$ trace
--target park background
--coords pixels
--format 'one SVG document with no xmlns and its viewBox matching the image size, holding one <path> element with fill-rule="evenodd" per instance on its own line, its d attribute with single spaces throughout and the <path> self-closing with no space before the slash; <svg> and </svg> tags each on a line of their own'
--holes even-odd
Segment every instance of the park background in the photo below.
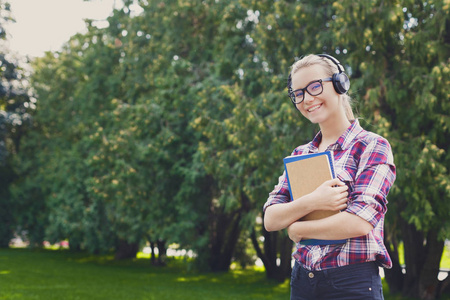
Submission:
<svg viewBox="0 0 450 300">
<path fill-rule="evenodd" d="M 108 26 L 97 27 L 95 20 L 86 20 L 86 33 L 75 34 L 59 51 L 46 52 L 42 57 L 25 59 L 16 57 L 4 47 L 1 51 L 0 128 L 0 243 L 2 258 L 12 258 L 26 254 L 83 255 L 94 260 L 127 261 L 132 271 L 143 248 L 150 249 L 148 272 L 152 272 L 151 264 L 175 268 L 173 258 L 165 256 L 169 247 L 193 254 L 183 259 L 185 269 L 196 274 L 236 274 L 236 268 L 245 271 L 260 260 L 267 283 L 279 282 L 287 295 L 293 245 L 284 232 L 265 232 L 262 222 L 262 207 L 283 169 L 282 158 L 290 154 L 293 148 L 310 140 L 319 129 L 301 118 L 286 96 L 286 81 L 289 67 L 297 57 L 309 53 L 330 53 L 342 62 L 351 80 L 350 94 L 362 126 L 387 138 L 391 142 L 398 171 L 396 183 L 390 192 L 384 239 L 394 263 L 393 269 L 385 271 L 385 285 L 390 294 L 423 299 L 436 299 L 449 291 L 450 276 L 437 278 L 449 255 L 445 242 L 450 236 L 450 155 L 448 149 L 450 118 L 449 88 L 450 1 L 277 1 L 223 0 L 179 1 L 126 1 L 107 18 Z M 1 1 L 1 25 L 10 22 L 13 15 L 6 1 Z M 21 238 L 31 250 L 9 249 L 12 238 Z M 38 250 L 62 242 L 69 245 L 69 250 Z M 2 29 L 1 37 L 7 40 L 7 33 Z M 13 271 L 4 269 L 4 278 Z M 252 288 L 262 287 L 261 281 Z"/>
</svg>

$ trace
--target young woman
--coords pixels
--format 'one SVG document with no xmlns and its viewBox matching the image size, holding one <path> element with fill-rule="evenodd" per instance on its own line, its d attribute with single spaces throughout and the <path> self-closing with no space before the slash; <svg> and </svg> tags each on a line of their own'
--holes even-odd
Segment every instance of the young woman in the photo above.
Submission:
<svg viewBox="0 0 450 300">
<path fill-rule="evenodd" d="M 287 228 L 289 236 L 296 244 L 296 250 L 293 254 L 295 261 L 291 278 L 291 299 L 383 299 L 379 267 L 391 268 L 392 263 L 383 241 L 383 233 L 384 219 L 387 208 L 387 195 L 395 179 L 395 167 L 390 146 L 387 140 L 380 136 L 363 129 L 354 117 L 347 92 L 350 84 L 342 66 L 335 58 L 327 55 L 308 55 L 297 61 L 292 67 L 288 86 L 290 98 L 301 114 L 311 122 L 319 125 L 320 130 L 310 143 L 295 148 L 291 155 L 332 151 L 334 159 L 336 178 L 325 182 L 313 192 L 297 199 L 291 200 L 286 177 L 284 172 L 264 206 L 264 224 L 267 231 L 275 231 Z M 329 210 L 341 212 L 320 220 L 298 221 L 302 217 L 315 210 Z M 337 240 L 346 241 L 338 244 L 312 245 L 301 244 L 304 239 Z"/>
</svg>

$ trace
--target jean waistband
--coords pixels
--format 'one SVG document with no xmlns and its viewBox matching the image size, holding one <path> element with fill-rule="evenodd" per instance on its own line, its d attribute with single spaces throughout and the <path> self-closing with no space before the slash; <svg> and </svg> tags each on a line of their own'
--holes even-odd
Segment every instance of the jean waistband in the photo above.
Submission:
<svg viewBox="0 0 450 300">
<path fill-rule="evenodd" d="M 375 262 L 366 262 L 364 263 L 351 264 L 344 266 L 332 268 L 327 269 L 318 271 L 311 271 L 306 269 L 299 264 L 301 272 L 309 274 L 311 273 L 314 274 L 314 277 L 333 277 L 338 276 L 343 273 L 355 271 L 353 272 L 379 272 L 378 264 Z"/>
</svg>

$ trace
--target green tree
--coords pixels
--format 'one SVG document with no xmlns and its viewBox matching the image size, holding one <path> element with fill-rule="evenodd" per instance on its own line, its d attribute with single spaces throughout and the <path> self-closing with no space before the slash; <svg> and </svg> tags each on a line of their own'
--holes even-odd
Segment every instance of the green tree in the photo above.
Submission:
<svg viewBox="0 0 450 300">
<path fill-rule="evenodd" d="M 185 24 L 180 24 L 169 35 L 172 21 L 190 22 L 196 13 L 191 5 L 182 5 L 178 11 L 186 16 L 169 18 L 173 11 L 168 2 L 146 6 L 143 15 L 132 17 L 127 7 L 117 11 L 108 19 L 110 26 L 102 31 L 90 25 L 88 34 L 74 36 L 60 53 L 50 54 L 35 62 L 34 85 L 40 100 L 36 119 L 41 128 L 33 133 L 42 139 L 29 139 L 29 149 L 38 145 L 47 150 L 41 153 L 42 160 L 38 161 L 32 178 L 25 176 L 30 182 L 25 186 L 18 185 L 17 191 L 28 191 L 40 179 L 46 187 L 43 197 L 47 211 L 46 236 L 52 241 L 68 238 L 72 248 L 84 248 L 94 252 L 116 250 L 116 258 L 134 256 L 142 239 L 158 242 L 162 251 L 166 240 L 196 247 L 194 240 L 204 247 L 204 238 L 195 239 L 199 234 L 203 237 L 206 231 L 196 223 L 207 218 L 207 207 L 204 203 L 209 185 L 201 167 L 190 168 L 192 157 L 197 147 L 197 136 L 188 125 L 195 99 L 189 93 L 202 71 L 198 65 L 195 73 L 191 74 L 193 66 L 185 56 L 201 57 L 200 53 L 178 50 L 195 45 L 196 41 L 180 40 L 178 29 L 191 28 Z M 185 44 L 177 46 L 178 40 Z"/>
<path fill-rule="evenodd" d="M 143 13 L 125 22 L 120 22 L 122 32 L 127 34 L 119 39 L 122 44 L 123 58 L 121 71 L 125 93 L 124 98 L 130 107 L 139 107 L 145 109 L 144 113 L 134 114 L 133 118 L 141 123 L 134 126 L 143 133 L 134 137 L 134 142 L 143 143 L 146 156 L 141 158 L 140 164 L 146 165 L 146 173 L 142 173 L 148 196 L 147 211 L 142 224 L 146 237 L 152 242 L 175 242 L 184 247 L 196 249 L 198 253 L 207 245 L 205 237 L 207 233 L 205 224 L 208 218 L 208 205 L 210 184 L 200 164 L 194 157 L 198 143 L 198 136 L 189 125 L 195 104 L 198 99 L 193 91 L 203 76 L 202 58 L 208 54 L 203 52 L 199 45 L 205 45 L 205 34 L 203 30 L 211 30 L 200 25 L 211 16 L 207 15 L 208 2 L 200 5 L 170 1 L 167 2 L 143 4 Z"/>
<path fill-rule="evenodd" d="M 394 270 L 385 274 L 392 291 L 401 290 L 412 296 L 432 297 L 439 294 L 436 278 L 444 240 L 448 235 L 448 198 L 449 194 L 448 113 L 448 2 L 379 1 L 354 3 L 350 1 L 174 1 L 139 2 L 144 12 L 134 15 L 127 0 L 123 9 L 114 11 L 107 28 L 99 29 L 88 22 L 88 33 L 74 36 L 61 52 L 49 53 L 34 62 L 33 86 L 39 97 L 33 130 L 22 139 L 15 166 L 18 177 L 11 190 L 20 210 L 20 225 L 30 231 L 30 239 L 37 243 L 48 237 L 51 241 L 68 238 L 71 246 L 96 252 L 114 250 L 118 257 L 133 257 L 143 241 L 158 242 L 164 252 L 167 243 L 178 243 L 181 247 L 195 250 L 198 266 L 213 270 L 227 270 L 242 249 L 235 247 L 240 241 L 250 239 L 265 266 L 268 277 L 283 280 L 289 277 L 292 243 L 283 232 L 267 233 L 260 220 L 262 206 L 282 170 L 282 159 L 297 146 L 311 140 L 318 128 L 305 122 L 286 97 L 286 81 L 290 66 L 296 57 L 309 53 L 330 52 L 345 62 L 352 81 L 352 94 L 357 99 L 365 127 L 386 136 L 392 144 L 398 168 L 398 179 L 390 195 L 386 231 L 386 241 L 394 261 Z M 405 243 L 406 275 L 401 273 L 397 250 L 400 241 Z"/>
<path fill-rule="evenodd" d="M 0 225 L 0 247 L 7 247 L 16 227 L 15 217 L 15 205 L 11 198 L 9 188 L 11 183 L 18 177 L 13 168 L 13 161 L 15 156 L 19 150 L 21 139 L 29 127 L 31 122 L 30 112 L 35 108 L 35 99 L 31 96 L 28 88 L 27 75 L 26 69 L 23 68 L 23 59 L 12 53 L 6 45 L 7 36 L 5 25 L 10 22 L 14 22 L 11 13 L 9 4 L 5 1 L 0 1 L 0 39 L 1 43 L 0 56 L 0 76 L 1 80 L 0 85 L 0 218 L 2 221 Z"/>
<path fill-rule="evenodd" d="M 239 60 L 230 64 L 232 72 L 223 77 L 218 77 L 217 83 L 210 89 L 204 91 L 205 96 L 199 107 L 202 114 L 195 121 L 194 126 L 203 133 L 207 139 L 200 148 L 208 172 L 216 179 L 220 190 L 218 203 L 234 215 L 244 214 L 234 220 L 250 237 L 258 255 L 264 263 L 268 277 L 283 280 L 290 276 L 292 243 L 283 232 L 267 233 L 261 223 L 256 222 L 269 192 L 282 172 L 282 158 L 290 154 L 295 147 L 310 140 L 314 135 L 316 129 L 301 118 L 288 100 L 285 89 L 289 67 L 297 56 L 322 49 L 331 49 L 331 33 L 323 20 L 332 20 L 333 12 L 331 2 L 306 4 L 264 1 L 260 2 L 246 1 L 238 1 L 243 11 L 240 18 L 234 20 L 237 29 L 245 34 L 245 39 L 240 49 L 232 48 L 237 59 L 243 47 L 246 54 Z M 220 34 L 226 39 L 222 44 L 229 45 L 232 41 L 228 35 Z M 258 241 L 260 234 L 265 240 L 262 248 Z M 303 42 L 293 45 L 291 41 L 299 39 Z M 312 36 L 303 36 L 306 31 Z M 219 57 L 230 57 L 225 53 Z M 207 94 L 211 95 L 210 99 L 206 99 Z"/>
<path fill-rule="evenodd" d="M 309 142 L 319 129 L 303 118 L 292 105 L 287 95 L 286 85 L 290 66 L 294 63 L 296 58 L 309 53 L 320 53 L 324 51 L 333 51 L 335 46 L 332 42 L 333 33 L 330 28 L 335 12 L 331 1 L 294 2 L 290 1 L 252 1 L 248 9 L 260 15 L 251 37 L 254 41 L 255 51 L 243 68 L 246 72 L 245 79 L 241 81 L 241 86 L 248 98 L 234 113 L 238 115 L 232 123 L 235 129 L 242 123 L 239 136 L 242 143 L 250 146 L 250 154 L 245 153 L 239 160 L 246 161 L 246 157 L 255 157 L 253 164 L 254 170 L 244 176 L 253 180 L 246 180 L 245 191 L 253 201 L 253 216 L 257 215 L 263 204 L 282 172 L 282 158 L 290 154 L 296 146 Z M 266 232 L 263 227 L 264 246 L 260 248 L 255 237 L 252 239 L 258 254 L 265 266 L 268 277 L 283 280 L 290 277 L 292 244 L 284 232 Z M 244 119 L 240 114 L 249 114 Z"/>
<path fill-rule="evenodd" d="M 111 100 L 116 92 L 115 86 L 109 82 L 107 75 L 111 73 L 119 54 L 114 47 L 101 46 L 110 43 L 94 33 L 86 36 L 78 35 L 72 38 L 60 53 L 49 53 L 33 62 L 34 72 L 32 79 L 33 86 L 39 98 L 38 108 L 35 114 L 35 128 L 24 141 L 21 153 L 21 163 L 16 166 L 21 177 L 13 189 L 16 200 L 23 208 L 22 225 L 30 230 L 30 239 L 39 242 L 46 238 L 53 242 L 69 237 L 72 248 L 86 247 L 93 251 L 103 251 L 113 246 L 116 235 L 99 230 L 103 227 L 110 230 L 102 212 L 103 206 L 89 198 L 87 183 L 90 173 L 85 164 L 90 153 L 85 139 L 96 129 L 93 125 L 98 119 L 101 110 L 112 110 Z M 95 46 L 98 37 L 98 51 L 95 55 L 83 48 L 91 41 Z M 41 150 L 30 156 L 37 149 Z"/>
<path fill-rule="evenodd" d="M 448 285 L 449 279 L 440 285 L 437 278 L 445 240 L 449 238 L 450 186 L 448 171 L 450 155 L 448 151 L 449 127 L 449 106 L 448 102 L 449 88 L 449 5 L 448 1 L 390 1 L 357 2 L 346 1 L 334 3 L 337 9 L 336 22 L 332 24 L 336 34 L 337 45 L 349 52 L 345 59 L 351 66 L 353 88 L 361 102 L 359 107 L 362 115 L 373 130 L 387 137 L 392 145 L 398 172 L 396 184 L 389 197 L 390 203 L 387 218 L 386 242 L 394 262 L 394 269 L 386 271 L 386 275 L 391 291 L 402 291 L 405 296 L 433 299 L 442 293 L 441 287 Z M 402 273 L 398 257 L 398 245 L 400 241 L 404 242 L 406 275 Z"/>
</svg>

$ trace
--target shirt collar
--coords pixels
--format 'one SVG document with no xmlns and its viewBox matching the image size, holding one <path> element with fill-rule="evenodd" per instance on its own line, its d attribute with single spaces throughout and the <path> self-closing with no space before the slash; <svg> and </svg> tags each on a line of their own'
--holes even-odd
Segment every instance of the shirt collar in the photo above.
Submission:
<svg viewBox="0 0 450 300">
<path fill-rule="evenodd" d="M 356 119 L 351 121 L 351 124 L 346 130 L 333 145 L 330 145 L 330 150 L 344 150 L 350 147 L 355 137 L 363 131 L 363 129 L 360 125 L 358 120 Z M 317 152 L 320 143 L 322 138 L 322 134 L 320 130 L 314 138 L 308 145 L 311 152 Z"/>
</svg>

